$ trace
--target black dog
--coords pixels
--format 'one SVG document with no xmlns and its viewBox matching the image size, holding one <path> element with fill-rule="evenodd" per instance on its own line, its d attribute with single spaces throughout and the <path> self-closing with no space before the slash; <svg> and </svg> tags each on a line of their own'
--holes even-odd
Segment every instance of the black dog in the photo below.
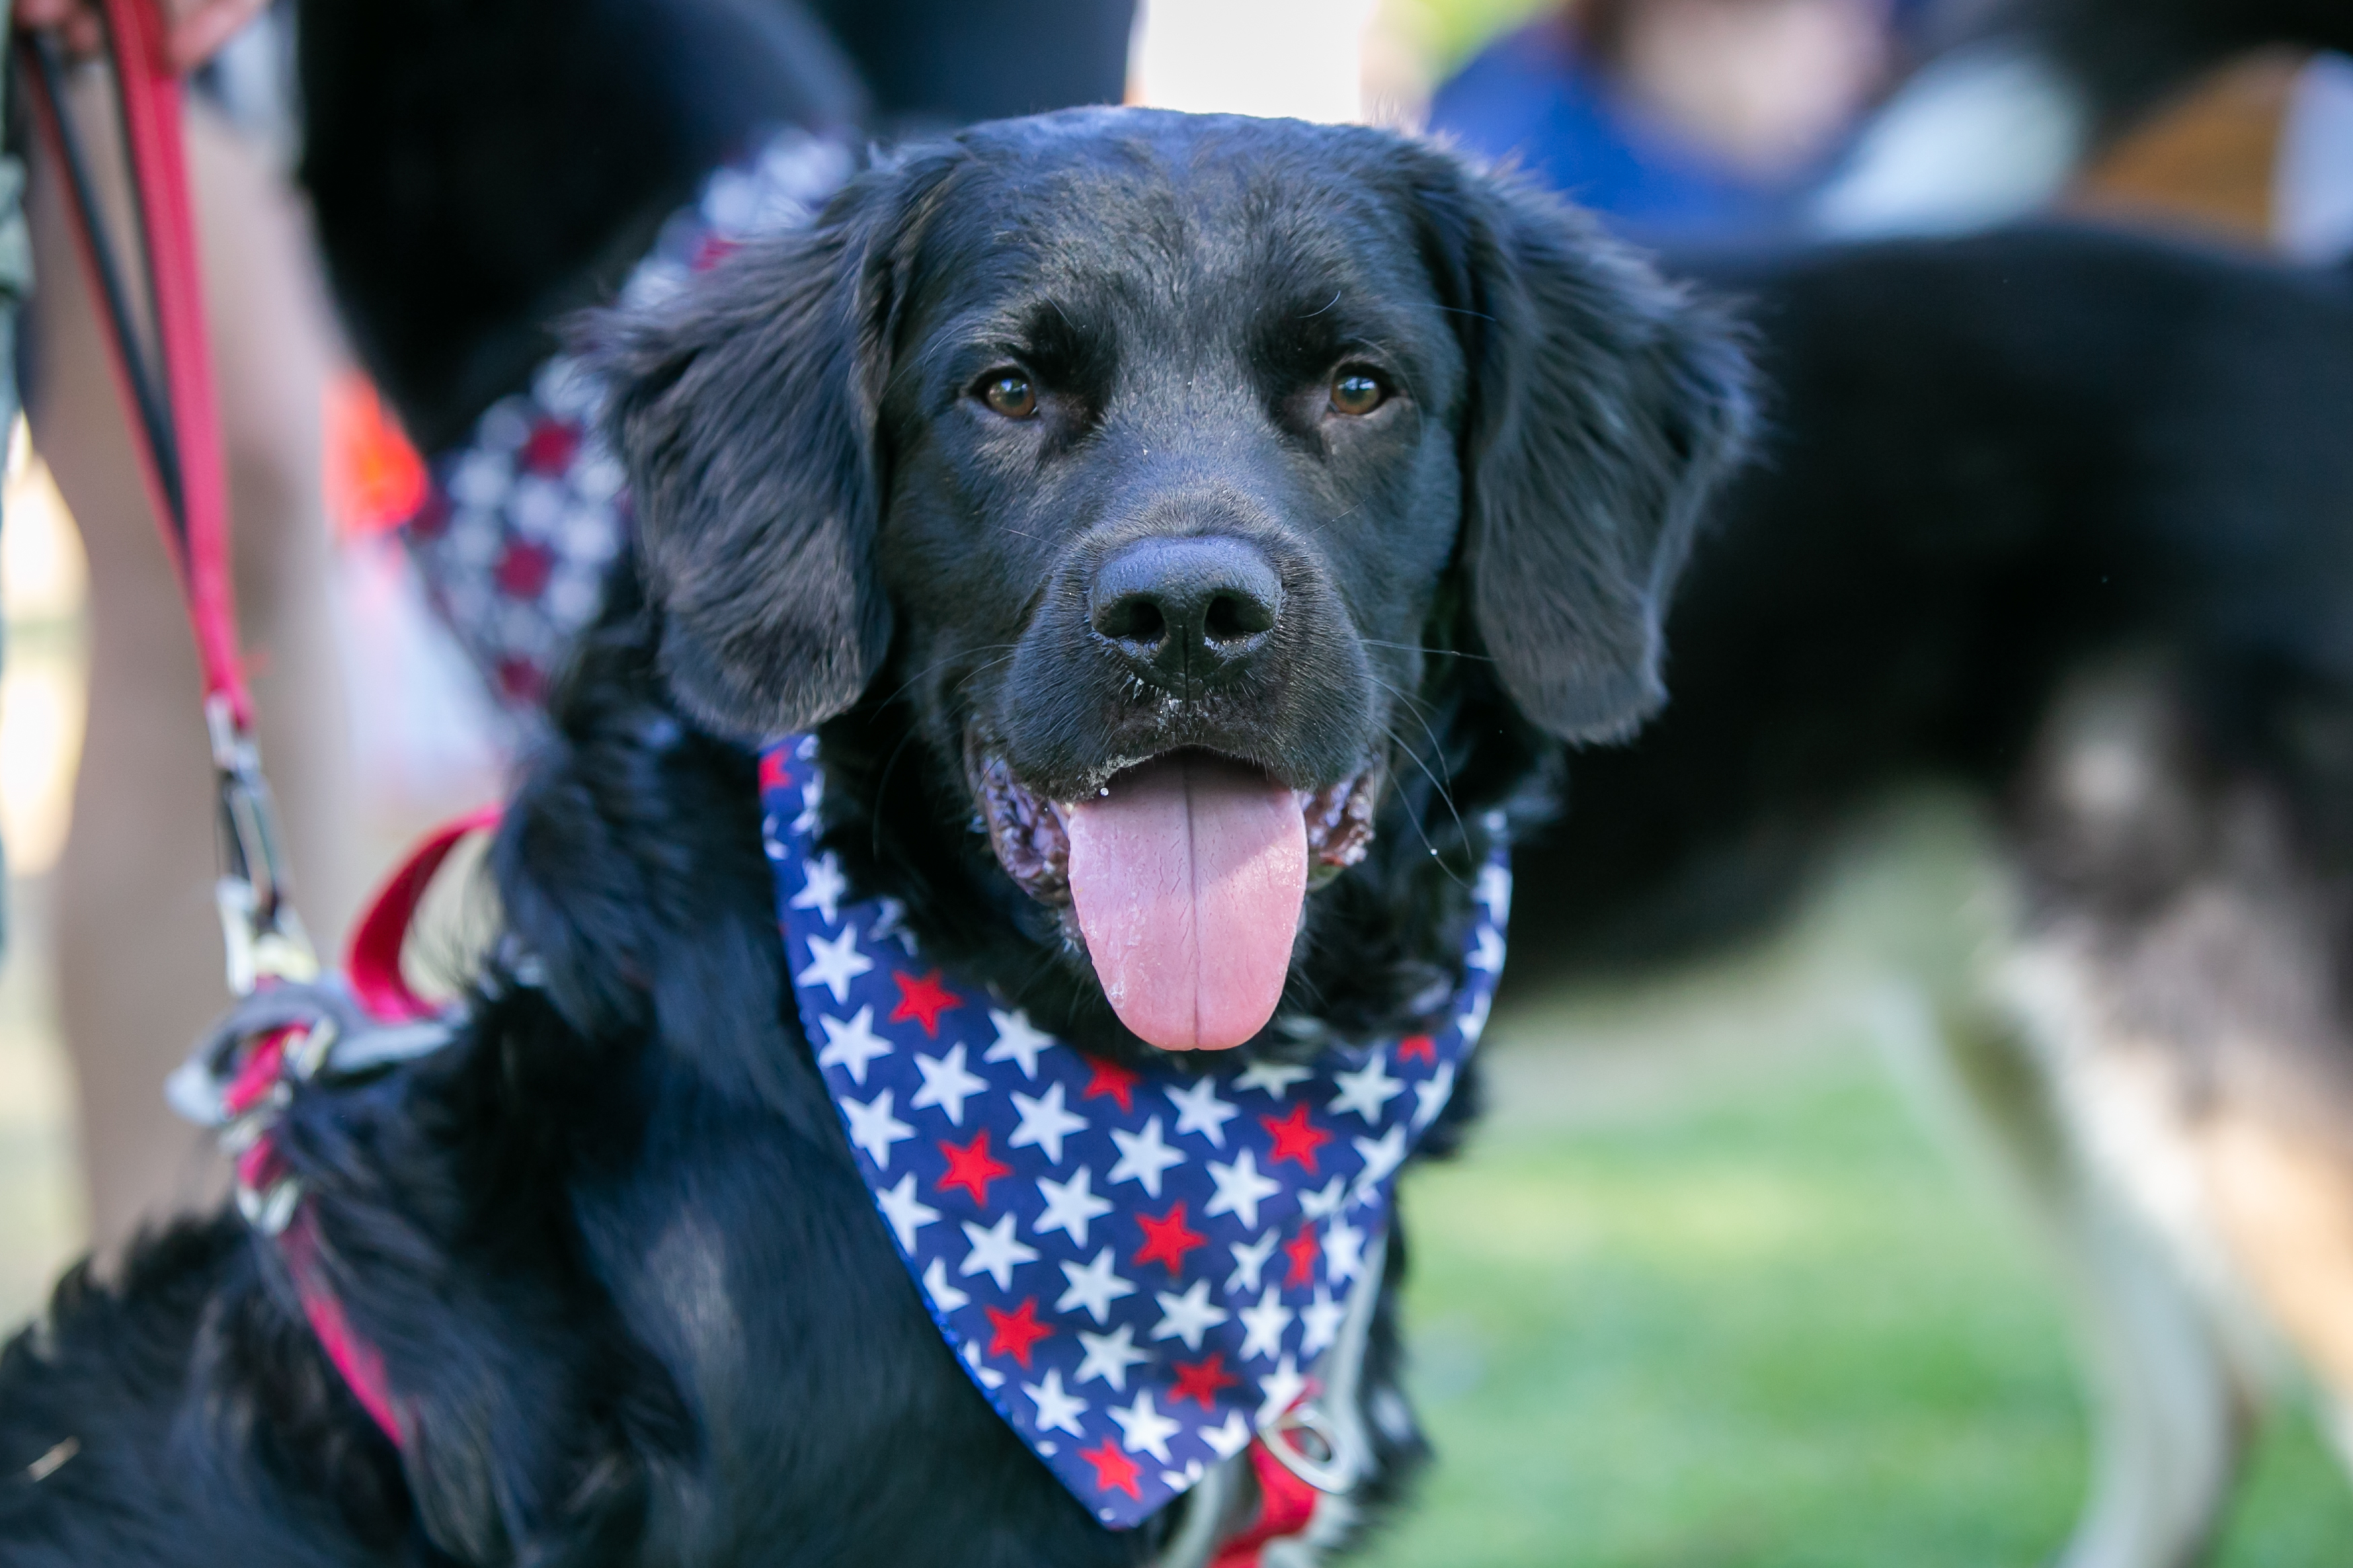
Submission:
<svg viewBox="0 0 2353 1568">
<path fill-rule="evenodd" d="M 2353 271 L 2310 271 L 2096 231 L 2055 228 L 1873 247 L 1707 270 L 1713 285 L 1749 298 L 1767 392 L 1760 450 L 1704 532 L 1669 620 L 1671 704 L 1632 745 L 1574 758 L 1564 819 L 1520 854 L 1512 986 L 1688 957 L 1758 929 L 1804 887 L 1824 847 L 1883 795 L 1926 782 L 1963 785 L 1980 802 L 2012 891 L 2010 938 L 1968 977 L 1906 973 L 1939 1051 L 1927 1065 L 1978 1122 L 2063 1254 L 2066 1300 L 2081 1312 L 2100 1463 L 2070 1568 L 2192 1562 L 2229 1499 L 2236 1458 L 2269 1373 L 2244 1355 L 2251 1323 L 2291 1345 L 2340 1410 L 2353 1392 L 2353 1280 L 2337 1241 L 2353 1219 L 2353 1005 L 2344 977 L 2353 889 Z"/>
<path fill-rule="evenodd" d="M 1244 1050 L 1269 1058 L 1416 1027 L 1459 976 L 1474 876 L 1513 812 L 1536 806 L 1555 741 L 1621 737 L 1660 702 L 1660 616 L 1709 487 L 1733 459 L 1746 416 L 1745 368 L 1723 325 L 1558 205 L 1374 131 L 1101 110 L 979 128 L 863 178 L 805 236 L 742 253 L 672 309 L 605 328 L 614 434 L 633 475 L 645 592 L 627 579 L 578 659 L 494 856 L 510 938 L 442 1053 L 365 1084 L 296 1094 L 278 1137 L 303 1183 L 335 1298 L 383 1362 L 404 1445 L 382 1438 L 290 1301 L 277 1249 L 227 1219 L 141 1247 L 111 1289 L 78 1275 L 0 1367 L 1 1537 L 10 1563 L 1147 1563 L 1183 1524 L 1179 1507 L 1127 1533 L 1103 1530 L 1025 1448 L 955 1363 L 878 1220 L 788 1001 L 746 741 L 817 725 L 829 781 L 826 837 L 864 890 L 899 897 L 928 952 L 1091 1052 L 1137 1061 L 1166 1020 L 1110 1005 L 1068 898 L 1079 874 L 1035 805 L 1124 790 L 1137 763 L 1203 758 L 1303 805 L 1318 884 Z M 1381 1463 L 1362 1500 L 1390 1496 L 1419 1448 L 1394 1387 L 1395 1330 L 1382 1313 L 1363 1383 Z"/>
</svg>

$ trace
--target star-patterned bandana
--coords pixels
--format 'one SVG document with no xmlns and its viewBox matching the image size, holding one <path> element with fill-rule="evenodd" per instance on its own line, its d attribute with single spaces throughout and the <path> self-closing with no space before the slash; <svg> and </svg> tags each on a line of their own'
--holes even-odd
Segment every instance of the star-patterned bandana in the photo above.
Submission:
<svg viewBox="0 0 2353 1568">
<path fill-rule="evenodd" d="M 1465 980 L 1442 1030 L 1364 1048 L 1334 1048 L 1305 1066 L 1261 1062 L 1198 1073 L 1124 1068 L 1065 1046 L 976 986 L 924 962 L 894 900 L 851 902 L 835 856 L 815 850 L 823 782 L 812 737 L 791 736 L 763 752 L 760 773 L 765 849 L 774 868 L 782 930 L 803 1022 L 869 1187 L 944 1336 L 997 1412 L 1099 1520 L 1120 1530 L 1142 1523 L 1299 1400 L 1384 1241 L 1395 1173 L 1444 1104 L 1486 1018 L 1502 963 L 1511 876 L 1502 855 L 1483 871 Z"/>
</svg>

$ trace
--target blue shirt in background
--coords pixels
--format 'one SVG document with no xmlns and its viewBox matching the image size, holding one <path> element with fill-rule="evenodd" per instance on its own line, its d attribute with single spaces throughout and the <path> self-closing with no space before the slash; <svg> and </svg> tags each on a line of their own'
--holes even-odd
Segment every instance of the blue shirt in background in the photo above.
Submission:
<svg viewBox="0 0 2353 1568">
<path fill-rule="evenodd" d="M 1619 231 L 1651 243 L 1706 241 L 1737 237 L 1778 226 L 1786 208 L 1780 193 L 1758 189 L 1647 113 L 1579 58 L 1567 26 L 1548 19 L 1507 35 L 1481 53 L 1436 92 L 1430 128 L 1481 156 L 1515 163 L 1555 190 L 1610 219 Z"/>
</svg>

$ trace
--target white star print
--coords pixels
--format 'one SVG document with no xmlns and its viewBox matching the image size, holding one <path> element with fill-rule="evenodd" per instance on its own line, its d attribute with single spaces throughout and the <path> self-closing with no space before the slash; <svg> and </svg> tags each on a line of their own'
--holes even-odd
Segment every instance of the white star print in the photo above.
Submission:
<svg viewBox="0 0 2353 1568">
<path fill-rule="evenodd" d="M 1335 1283 L 1342 1283 L 1361 1274 L 1366 1231 L 1349 1225 L 1343 1217 L 1335 1217 L 1328 1223 L 1324 1233 L 1323 1255 L 1327 1277 Z"/>
<path fill-rule="evenodd" d="M 1315 1288 L 1314 1300 L 1300 1312 L 1303 1328 L 1301 1354 L 1312 1356 L 1334 1342 L 1346 1314 L 1345 1306 L 1332 1300 L 1326 1286 L 1319 1283 Z"/>
<path fill-rule="evenodd" d="M 762 841 L 765 854 L 771 861 L 783 861 L 788 850 L 777 837 L 777 819 L 772 813 L 763 816 L 762 827 Z"/>
<path fill-rule="evenodd" d="M 819 810 L 824 792 L 824 780 L 822 773 L 813 773 L 801 787 L 802 808 L 793 823 L 793 832 L 805 836 L 813 833 L 818 826 Z"/>
<path fill-rule="evenodd" d="M 937 1105 L 945 1113 L 952 1125 L 960 1126 L 966 1099 L 987 1091 L 987 1080 L 965 1070 L 965 1046 L 959 1043 L 941 1058 L 916 1054 L 915 1064 L 923 1081 L 910 1100 L 911 1110 Z"/>
<path fill-rule="evenodd" d="M 987 1367 L 983 1361 L 976 1342 L 968 1341 L 964 1343 L 962 1352 L 963 1358 L 983 1386 L 992 1390 L 1001 1386 L 1006 1380 L 1005 1375 Z"/>
<path fill-rule="evenodd" d="M 866 1151 L 878 1168 L 887 1170 L 893 1143 L 914 1136 L 914 1129 L 892 1116 L 893 1090 L 882 1089 L 870 1103 L 862 1104 L 844 1095 L 839 1100 L 849 1125 L 852 1144 Z"/>
<path fill-rule="evenodd" d="M 884 898 L 875 901 L 880 913 L 869 934 L 869 939 L 877 942 L 889 938 L 897 942 L 907 954 L 913 956 L 917 952 L 917 943 L 913 933 L 904 925 L 905 907 L 902 900 L 892 898 Z"/>
<path fill-rule="evenodd" d="M 1321 1220 L 1339 1213 L 1346 1199 L 1345 1177 L 1335 1174 L 1321 1190 L 1303 1192 L 1300 1196 L 1303 1215 L 1309 1220 Z"/>
<path fill-rule="evenodd" d="M 922 1203 L 915 1194 L 915 1174 L 909 1171 L 894 1187 L 875 1194 L 877 1204 L 891 1223 L 902 1251 L 913 1252 L 915 1245 L 915 1235 L 923 1226 L 940 1218 L 939 1211 Z"/>
<path fill-rule="evenodd" d="M 1033 1233 L 1042 1237 L 1051 1230 L 1063 1230 L 1076 1246 L 1086 1246 L 1091 1221 L 1113 1211 L 1115 1205 L 1091 1193 L 1092 1169 L 1082 1165 L 1069 1183 L 1057 1183 L 1047 1177 L 1039 1177 L 1036 1184 L 1046 1206 L 1032 1226 Z"/>
<path fill-rule="evenodd" d="M 1124 1392 L 1128 1367 L 1152 1360 L 1150 1352 L 1140 1351 L 1134 1346 L 1132 1327 L 1123 1324 L 1113 1334 L 1096 1334 L 1081 1329 L 1078 1333 L 1085 1353 L 1074 1381 L 1082 1385 L 1092 1378 L 1102 1378 L 1116 1391 Z"/>
<path fill-rule="evenodd" d="M 1058 1261 L 1068 1280 L 1068 1288 L 1056 1303 L 1056 1312 L 1067 1312 L 1076 1306 L 1083 1306 L 1098 1324 L 1107 1321 L 1111 1302 L 1135 1293 L 1135 1286 L 1113 1273 L 1113 1249 L 1106 1245 L 1091 1263 L 1082 1266 L 1067 1261 Z"/>
<path fill-rule="evenodd" d="M 1037 1426 L 1039 1431 L 1060 1430 L 1082 1439 L 1086 1434 L 1076 1419 L 1086 1413 L 1088 1406 L 1085 1401 L 1064 1391 L 1059 1369 L 1049 1369 L 1040 1384 L 1021 1384 L 1022 1392 L 1031 1399 L 1037 1409 Z"/>
<path fill-rule="evenodd" d="M 1231 1459 L 1248 1447 L 1254 1434 L 1251 1426 L 1240 1410 L 1229 1410 L 1226 1422 L 1219 1427 L 1202 1427 L 1198 1434 L 1221 1460 Z"/>
<path fill-rule="evenodd" d="M 923 1277 L 923 1284 L 927 1295 L 937 1310 L 943 1312 L 953 1312 L 969 1303 L 970 1296 L 949 1283 L 945 1277 L 944 1258 L 934 1257 L 929 1264 Z"/>
<path fill-rule="evenodd" d="M 1053 1166 L 1062 1163 L 1062 1145 L 1065 1135 L 1086 1129 L 1090 1124 L 1088 1119 L 1065 1109 L 1065 1086 L 1059 1081 L 1050 1084 L 1044 1096 L 1034 1099 L 1014 1090 L 1010 1097 L 1019 1114 L 1019 1124 L 1008 1142 L 1008 1147 L 1039 1146 Z"/>
<path fill-rule="evenodd" d="M 1240 1113 L 1237 1108 L 1217 1097 L 1215 1080 L 1203 1076 L 1187 1089 L 1164 1086 L 1164 1091 L 1178 1112 L 1176 1133 L 1198 1132 L 1206 1137 L 1213 1147 L 1223 1148 L 1223 1124 Z"/>
<path fill-rule="evenodd" d="M 1268 1426 L 1289 1410 L 1305 1391 L 1308 1382 L 1299 1372 L 1292 1355 L 1286 1353 L 1281 1359 L 1276 1371 L 1267 1375 L 1260 1384 L 1262 1399 L 1257 1418 L 1260 1426 Z"/>
<path fill-rule="evenodd" d="M 1466 1045 L 1475 1045 L 1482 1034 L 1490 1016 L 1493 1004 L 1492 994 L 1482 994 L 1474 997 L 1471 1005 L 1458 1019 L 1457 1024 Z"/>
<path fill-rule="evenodd" d="M 1412 1120 L 1416 1131 L 1426 1128 L 1442 1110 L 1452 1091 L 1455 1075 L 1454 1064 L 1450 1061 L 1440 1063 L 1437 1072 L 1429 1079 L 1415 1086 L 1418 1106 Z"/>
<path fill-rule="evenodd" d="M 849 981 L 874 969 L 873 963 L 859 952 L 856 946 L 857 931 L 855 925 L 845 926 L 840 937 L 830 942 L 821 936 L 811 936 L 807 942 L 813 962 L 795 977 L 799 984 L 822 984 L 829 989 L 838 1004 L 846 1005 Z"/>
<path fill-rule="evenodd" d="M 1148 1197 L 1159 1197 L 1163 1173 L 1170 1167 L 1183 1163 L 1186 1156 L 1169 1148 L 1162 1140 L 1159 1117 L 1149 1118 L 1141 1135 L 1133 1135 L 1118 1129 L 1111 1129 L 1111 1137 L 1122 1153 L 1110 1174 L 1110 1184 L 1114 1185 L 1125 1180 L 1141 1183 Z"/>
<path fill-rule="evenodd" d="M 855 1083 L 862 1087 L 868 1066 L 875 1058 L 891 1054 L 893 1047 L 872 1031 L 872 1008 L 864 1005 L 851 1019 L 845 1021 L 822 1014 L 819 1020 L 828 1041 L 817 1058 L 820 1067 L 845 1065 Z"/>
<path fill-rule="evenodd" d="M 838 922 L 838 904 L 848 889 L 847 879 L 839 868 L 838 858 L 831 851 L 805 862 L 806 882 L 804 889 L 789 900 L 790 908 L 817 910 L 828 927 Z"/>
<path fill-rule="evenodd" d="M 1362 1070 L 1335 1074 L 1334 1080 L 1342 1089 L 1329 1103 L 1327 1109 L 1334 1116 L 1353 1110 L 1368 1125 L 1377 1124 L 1388 1101 L 1404 1091 L 1405 1082 L 1387 1073 L 1383 1053 L 1377 1051 Z"/>
<path fill-rule="evenodd" d="M 1279 1243 L 1277 1231 L 1269 1230 L 1253 1244 L 1237 1243 L 1229 1247 L 1235 1266 L 1222 1288 L 1229 1296 L 1240 1290 L 1260 1289 L 1261 1270 Z"/>
<path fill-rule="evenodd" d="M 1508 910 L 1513 884 L 1512 872 L 1502 864 L 1491 863 L 1482 869 L 1477 879 L 1475 896 L 1477 901 L 1485 907 L 1491 920 L 1498 923 L 1504 920 Z"/>
<path fill-rule="evenodd" d="M 1182 1296 L 1163 1290 L 1154 1293 L 1165 1315 L 1150 1332 L 1153 1341 L 1181 1337 L 1189 1352 L 1198 1352 L 1205 1331 L 1228 1321 L 1232 1314 L 1208 1301 L 1209 1280 L 1198 1278 Z"/>
<path fill-rule="evenodd" d="M 1499 973 L 1505 956 L 1505 943 L 1503 935 L 1492 926 L 1482 926 L 1478 931 L 1474 952 L 1465 960 L 1468 967 L 1491 974 Z"/>
<path fill-rule="evenodd" d="M 1258 1303 L 1242 1310 L 1239 1316 L 1248 1331 L 1240 1357 L 1246 1362 L 1255 1357 L 1273 1361 L 1281 1352 L 1282 1337 L 1293 1320 L 1295 1314 L 1281 1301 L 1279 1287 L 1271 1284 L 1266 1286 Z"/>
<path fill-rule="evenodd" d="M 1161 1471 L 1161 1480 L 1174 1490 L 1183 1490 L 1198 1482 L 1204 1471 L 1203 1463 L 1197 1458 L 1188 1462 L 1183 1471 L 1168 1469 Z"/>
<path fill-rule="evenodd" d="M 1009 1291 L 1011 1273 L 1016 1267 L 1038 1259 L 1039 1252 L 1018 1239 L 1014 1234 L 1015 1215 L 1009 1210 L 1000 1216 L 996 1225 L 985 1230 L 970 1221 L 960 1222 L 972 1248 L 959 1269 L 959 1275 L 968 1277 L 986 1270 L 1000 1292 Z"/>
<path fill-rule="evenodd" d="M 1207 1167 L 1217 1190 L 1202 1210 L 1206 1217 L 1234 1213 L 1245 1226 L 1256 1229 L 1261 1201 L 1282 1191 L 1282 1183 L 1258 1173 L 1254 1152 L 1247 1147 L 1240 1149 L 1231 1163 L 1208 1163 Z"/>
<path fill-rule="evenodd" d="M 1145 1452 L 1164 1464 L 1170 1460 L 1166 1439 L 1182 1430 L 1181 1425 L 1155 1411 L 1151 1390 L 1141 1389 L 1129 1407 L 1107 1406 L 1107 1412 L 1122 1429 L 1124 1446 L 1129 1452 Z"/>
<path fill-rule="evenodd" d="M 1016 1061 L 1020 1067 L 1026 1079 L 1035 1080 L 1039 1053 L 1057 1044 L 1055 1037 L 1034 1027 L 1021 1011 L 1007 1012 L 990 1008 L 989 1016 L 997 1032 L 997 1039 L 984 1054 L 984 1061 Z"/>
<path fill-rule="evenodd" d="M 1279 1101 L 1286 1098 L 1292 1086 L 1313 1076 L 1312 1070 L 1306 1067 L 1271 1061 L 1262 1061 L 1254 1064 L 1236 1079 L 1237 1090 L 1255 1089 L 1261 1089 Z"/>
<path fill-rule="evenodd" d="M 1388 1178 L 1403 1162 L 1407 1150 L 1407 1129 L 1402 1125 L 1393 1125 L 1377 1140 L 1356 1136 L 1351 1142 L 1365 1163 L 1354 1185 L 1354 1200 L 1358 1203 L 1369 1203 L 1375 1199 L 1378 1184 Z"/>
</svg>

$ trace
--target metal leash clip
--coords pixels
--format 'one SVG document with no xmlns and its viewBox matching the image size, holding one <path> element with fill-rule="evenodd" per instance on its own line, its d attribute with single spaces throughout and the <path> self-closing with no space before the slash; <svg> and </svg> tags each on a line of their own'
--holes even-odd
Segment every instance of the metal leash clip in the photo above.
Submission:
<svg viewBox="0 0 2353 1568">
<path fill-rule="evenodd" d="M 1299 1401 L 1259 1431 L 1261 1444 L 1293 1474 L 1317 1491 L 1328 1495 L 1345 1495 L 1354 1487 L 1358 1468 L 1345 1452 L 1341 1433 L 1316 1396 L 1311 1395 Z"/>
<path fill-rule="evenodd" d="M 227 986 L 235 996 L 249 995 L 262 982 L 305 984 L 317 978 L 321 964 L 292 901 L 273 798 L 260 767 L 258 747 L 250 734 L 237 722 L 227 698 L 216 694 L 206 699 L 206 713 L 218 786 L 224 871 L 216 883 L 216 900 L 225 940 Z"/>
<path fill-rule="evenodd" d="M 385 1023 L 370 1017 L 338 977 L 313 983 L 280 981 L 251 992 L 221 1020 L 166 1083 L 166 1100 L 187 1121 L 216 1130 L 222 1150 L 234 1162 L 236 1201 L 248 1221 L 265 1235 L 278 1235 L 290 1221 L 301 1196 L 301 1185 L 275 1145 L 272 1134 L 305 1085 L 353 1081 L 437 1052 L 455 1037 L 446 1018 Z"/>
</svg>

